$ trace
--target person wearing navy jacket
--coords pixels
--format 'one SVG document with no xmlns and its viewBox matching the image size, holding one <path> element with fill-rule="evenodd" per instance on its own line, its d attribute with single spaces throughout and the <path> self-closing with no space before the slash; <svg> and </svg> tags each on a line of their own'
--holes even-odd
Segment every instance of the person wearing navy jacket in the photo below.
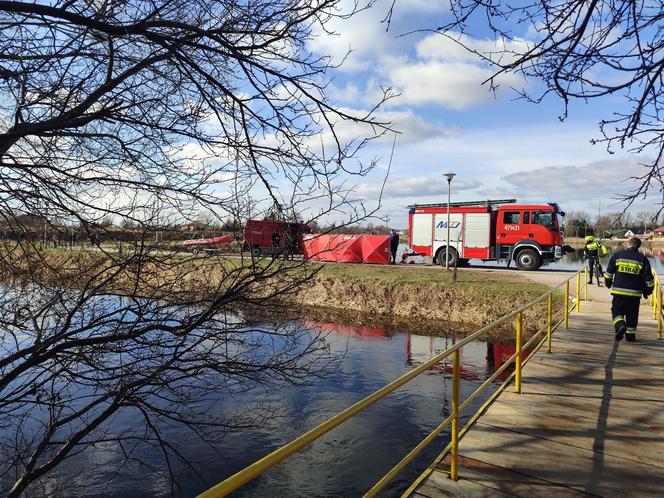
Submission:
<svg viewBox="0 0 664 498">
<path fill-rule="evenodd" d="M 606 269 L 604 275 L 607 288 L 611 288 L 612 300 L 612 314 L 615 331 L 615 340 L 620 341 L 624 335 L 628 342 L 635 342 L 638 322 L 639 309 L 641 296 L 646 298 L 654 291 L 654 280 L 650 264 L 647 257 L 638 251 L 641 245 L 640 239 L 634 237 L 628 240 L 627 248 L 613 254 Z"/>
<path fill-rule="evenodd" d="M 398 249 L 399 241 L 399 235 L 392 229 L 389 236 L 390 254 L 391 255 L 390 260 L 390 264 L 396 264 L 396 254 Z"/>
</svg>

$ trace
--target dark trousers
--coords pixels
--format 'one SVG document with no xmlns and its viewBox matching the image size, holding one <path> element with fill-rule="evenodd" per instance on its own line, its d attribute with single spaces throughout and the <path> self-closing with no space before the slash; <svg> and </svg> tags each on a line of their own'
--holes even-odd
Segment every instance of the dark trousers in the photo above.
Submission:
<svg viewBox="0 0 664 498">
<path fill-rule="evenodd" d="M 396 256 L 397 252 L 396 250 L 392 251 L 391 249 L 390 254 L 390 262 L 391 264 L 395 264 L 396 262 Z"/>
<path fill-rule="evenodd" d="M 591 256 L 588 258 L 589 274 L 589 280 L 591 283 L 593 279 L 594 269 L 595 263 L 596 257 Z M 601 273 L 597 275 L 597 280 L 600 281 L 598 280 L 604 276 Z M 600 261 L 599 265 L 600 271 L 603 271 Z"/>
<path fill-rule="evenodd" d="M 640 297 L 625 296 L 619 295 L 613 295 L 612 305 L 611 309 L 614 326 L 617 332 L 621 324 L 625 325 L 627 330 L 626 334 L 635 336 L 637 328 L 640 303 Z"/>
</svg>

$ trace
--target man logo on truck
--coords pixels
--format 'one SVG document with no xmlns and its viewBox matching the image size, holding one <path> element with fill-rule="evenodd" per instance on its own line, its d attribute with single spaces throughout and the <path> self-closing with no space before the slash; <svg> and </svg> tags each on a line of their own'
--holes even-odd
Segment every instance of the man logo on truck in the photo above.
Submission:
<svg viewBox="0 0 664 498">
<path fill-rule="evenodd" d="M 455 229 L 460 226 L 461 223 L 458 221 L 453 221 L 451 222 L 450 223 L 450 229 Z M 436 228 L 447 228 L 447 223 L 446 221 L 442 221 L 437 224 Z"/>
</svg>

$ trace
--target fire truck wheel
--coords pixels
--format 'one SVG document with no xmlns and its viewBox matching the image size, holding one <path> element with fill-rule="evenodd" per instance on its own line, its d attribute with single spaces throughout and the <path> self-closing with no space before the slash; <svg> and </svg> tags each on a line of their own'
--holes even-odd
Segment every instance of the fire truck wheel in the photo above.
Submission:
<svg viewBox="0 0 664 498">
<path fill-rule="evenodd" d="M 256 247 L 252 248 L 251 252 L 253 257 L 259 257 L 261 254 L 261 248 L 259 247 Z"/>
<path fill-rule="evenodd" d="M 199 251 L 198 248 L 193 248 L 191 251 L 193 255 L 197 255 Z"/>
<path fill-rule="evenodd" d="M 534 270 L 538 269 L 541 265 L 540 258 L 538 254 L 535 250 L 531 249 L 523 249 L 519 251 L 516 257 L 516 265 L 518 269 L 523 270 Z"/>
<path fill-rule="evenodd" d="M 450 248 L 449 252 L 449 256 L 447 256 L 447 252 L 445 247 L 439 249 L 436 255 L 436 259 L 441 266 L 446 267 L 446 257 L 449 261 L 449 267 L 454 267 L 456 264 L 458 267 L 459 261 L 458 252 L 454 248 Z"/>
</svg>

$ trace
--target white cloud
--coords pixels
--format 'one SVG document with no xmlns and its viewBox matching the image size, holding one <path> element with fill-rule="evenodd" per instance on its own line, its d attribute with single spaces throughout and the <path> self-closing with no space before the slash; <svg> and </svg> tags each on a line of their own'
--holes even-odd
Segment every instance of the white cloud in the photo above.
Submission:
<svg viewBox="0 0 664 498">
<path fill-rule="evenodd" d="M 413 42 L 412 37 L 400 37 L 403 30 L 410 31 L 409 25 L 414 23 L 415 29 L 427 24 L 432 14 L 439 14 L 447 9 L 447 5 L 439 0 L 410 0 L 393 4 L 391 0 L 365 0 L 356 5 L 356 0 L 342 0 L 336 13 L 326 24 L 324 30 L 320 27 L 316 28 L 309 43 L 309 49 L 314 53 L 332 57 L 335 64 L 344 61 L 341 70 L 350 73 L 375 70 L 382 57 L 401 51 L 402 52 L 409 50 Z M 393 7 L 389 29 L 386 21 L 391 7 Z M 350 17 L 347 16 L 359 7 L 359 11 Z"/>
<path fill-rule="evenodd" d="M 479 63 L 482 59 L 478 54 L 496 63 L 507 63 L 526 52 L 533 44 L 527 40 L 518 38 L 509 40 L 503 38 L 481 39 L 458 33 L 447 32 L 439 34 L 432 34 L 419 41 L 416 46 L 416 50 L 418 57 L 429 60 L 435 60 L 447 62 L 454 62 L 454 61 Z"/>
<path fill-rule="evenodd" d="M 485 102 L 494 98 L 489 86 L 482 83 L 493 75 L 493 70 L 475 64 L 456 62 L 451 63 L 435 62 L 418 62 L 404 65 L 393 70 L 389 74 L 389 78 L 395 89 L 402 94 L 398 99 L 398 104 L 415 104 L 420 105 L 430 103 L 440 104 L 453 109 L 462 110 L 474 105 Z M 520 80 L 515 75 L 504 75 L 497 80 L 501 85 L 516 86 Z"/>
<path fill-rule="evenodd" d="M 446 3 L 439 0 L 409 0 L 406 2 L 396 2 L 394 10 L 394 17 L 398 18 L 402 16 L 411 16 L 416 13 L 427 14 L 441 13 L 447 10 L 448 5 Z"/>
<path fill-rule="evenodd" d="M 629 177 L 643 175 L 647 169 L 641 165 L 645 159 L 632 156 L 623 158 L 598 161 L 584 165 L 552 166 L 513 173 L 504 177 L 504 180 L 520 191 L 523 198 L 558 199 L 575 202 L 590 201 L 596 203 L 598 199 L 615 199 L 628 194 L 637 186 L 637 182 Z"/>
<path fill-rule="evenodd" d="M 361 11 L 348 18 L 344 17 L 354 10 L 354 1 L 348 0 L 342 2 L 337 17 L 333 17 L 325 26 L 325 30 L 319 27 L 314 32 L 314 37 L 309 43 L 309 49 L 314 53 L 332 57 L 333 63 L 337 64 L 343 62 L 341 69 L 348 72 L 365 71 L 373 61 L 382 54 L 388 53 L 395 48 L 398 43 L 393 33 L 386 31 L 386 25 L 381 22 L 385 17 L 387 10 L 384 6 L 385 2 L 377 2 L 384 7 L 375 6 Z"/>
<path fill-rule="evenodd" d="M 397 103 L 420 105 L 430 103 L 440 104 L 458 111 L 493 99 L 495 96 L 487 82 L 496 72 L 496 68 L 468 49 L 473 50 L 496 62 L 505 62 L 527 49 L 529 43 L 524 40 L 484 39 L 473 38 L 462 34 L 449 33 L 430 35 L 419 41 L 416 46 L 417 60 L 412 60 L 402 57 L 394 57 L 386 59 L 386 76 L 395 89 L 401 93 Z M 512 74 L 501 74 L 493 80 L 498 87 L 508 87 L 523 88 L 526 82 L 522 77 Z"/>
<path fill-rule="evenodd" d="M 411 198 L 416 197 L 436 196 L 439 197 L 447 193 L 447 186 L 441 174 L 434 177 L 430 176 L 420 176 L 408 178 L 389 178 L 386 183 L 382 192 L 384 200 L 407 197 Z M 357 186 L 354 190 L 355 194 L 360 198 L 365 199 L 377 199 L 380 195 L 384 185 L 379 181 L 369 183 L 364 183 Z M 480 181 L 476 180 L 460 180 L 454 182 L 454 191 L 460 191 L 476 189 L 482 185 Z"/>
<path fill-rule="evenodd" d="M 425 121 L 411 109 L 400 111 L 379 111 L 374 114 L 374 119 L 378 122 L 391 124 L 391 128 L 398 132 L 397 143 L 403 145 L 441 138 L 453 137 L 458 135 L 457 131 Z M 360 137 L 371 137 L 376 131 L 369 125 L 348 120 L 344 121 L 338 120 L 335 126 L 335 130 L 337 137 L 342 144 L 347 143 Z M 335 143 L 332 135 L 329 131 L 313 137 L 308 142 L 309 146 L 316 149 L 321 147 L 321 143 L 329 150 Z M 352 116 L 366 116 L 366 111 L 342 107 L 341 111 Z M 392 143 L 393 133 L 387 133 L 378 139 L 377 143 L 384 145 Z"/>
<path fill-rule="evenodd" d="M 308 46 L 314 53 L 331 56 L 336 63 L 343 61 L 341 70 L 354 76 L 361 75 L 364 81 L 343 82 L 339 88 L 331 87 L 331 97 L 346 103 L 376 103 L 377 88 L 391 86 L 401 94 L 388 105 L 413 105 L 436 104 L 459 110 L 494 99 L 494 94 L 485 82 L 494 75 L 495 69 L 477 55 L 464 48 L 462 44 L 495 60 L 504 62 L 514 55 L 498 56 L 505 51 L 509 54 L 522 53 L 528 46 L 527 40 L 479 39 L 458 33 L 432 34 L 425 37 L 417 33 L 401 36 L 401 28 L 411 20 L 405 16 L 428 23 L 432 15 L 445 9 L 444 3 L 422 0 L 411 2 L 402 10 L 400 4 L 395 7 L 389 32 L 384 21 L 391 2 L 380 0 L 372 7 L 347 18 L 341 17 L 333 18 L 326 26 L 332 33 L 320 29 Z M 524 87 L 524 80 L 517 75 L 507 74 L 496 78 L 495 82 L 501 87 Z M 352 1 L 342 2 L 344 13 L 352 11 Z M 364 91 L 359 90 L 360 85 L 366 86 Z"/>
<path fill-rule="evenodd" d="M 343 87 L 339 87 L 335 85 L 329 85 L 328 88 L 327 95 L 334 100 L 339 102 L 350 103 L 355 102 L 359 100 L 363 100 L 359 89 L 355 84 L 348 82 Z"/>
</svg>

